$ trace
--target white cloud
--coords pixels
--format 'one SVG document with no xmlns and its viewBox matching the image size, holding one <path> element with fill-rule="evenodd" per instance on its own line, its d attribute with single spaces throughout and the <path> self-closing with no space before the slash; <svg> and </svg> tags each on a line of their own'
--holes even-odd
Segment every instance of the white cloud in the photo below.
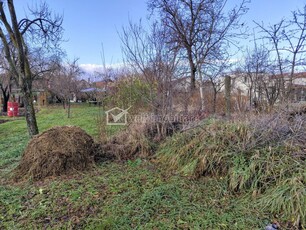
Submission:
<svg viewBox="0 0 306 230">
<path fill-rule="evenodd" d="M 86 72 L 88 74 L 94 74 L 96 72 L 101 72 L 103 71 L 103 67 L 102 65 L 92 64 L 80 64 L 80 66 L 84 72 Z"/>
<path fill-rule="evenodd" d="M 103 72 L 104 68 L 103 65 L 93 64 L 80 64 L 80 66 L 86 73 L 90 74 L 94 74 L 96 72 Z M 107 64 L 105 67 L 106 69 L 111 68 L 120 68 L 124 67 L 124 63 L 118 63 L 114 64 Z"/>
<path fill-rule="evenodd" d="M 114 69 L 118 68 L 122 68 L 124 67 L 124 63 L 118 63 L 116 64 L 106 65 L 104 69 L 103 65 L 93 64 L 81 64 L 79 65 L 80 67 L 84 72 L 84 73 L 81 78 L 84 79 L 90 79 L 90 81 L 96 81 L 100 80 L 99 74 L 103 73 L 105 69 L 114 68 Z"/>
</svg>

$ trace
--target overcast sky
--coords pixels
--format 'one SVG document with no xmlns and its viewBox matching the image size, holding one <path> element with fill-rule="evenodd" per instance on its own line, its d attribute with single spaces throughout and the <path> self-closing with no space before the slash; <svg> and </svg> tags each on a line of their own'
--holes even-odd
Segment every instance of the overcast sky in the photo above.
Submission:
<svg viewBox="0 0 306 230">
<path fill-rule="evenodd" d="M 117 31 L 121 31 L 122 26 L 127 25 L 129 18 L 134 21 L 138 21 L 141 18 L 146 18 L 147 13 L 146 0 L 88 0 L 84 1 L 78 0 L 46 0 L 52 10 L 60 14 L 64 14 L 64 21 L 63 25 L 65 29 L 64 37 L 69 40 L 61 45 L 66 51 L 69 59 L 79 58 L 79 63 L 90 68 L 95 68 L 96 65 L 102 65 L 102 60 L 101 56 L 102 50 L 103 43 L 106 64 L 116 64 L 122 62 L 121 47 Z M 306 2 L 305 0 L 253 0 L 249 5 L 249 11 L 242 20 L 246 21 L 249 27 L 254 27 L 253 20 L 267 24 L 274 24 L 282 18 L 290 16 L 291 11 L 301 8 Z M 27 7 L 41 1 L 37 0 L 15 0 L 15 3 L 18 15 L 22 15 L 27 9 Z M 228 0 L 229 5 L 234 5 L 240 2 L 239 0 Z"/>
</svg>

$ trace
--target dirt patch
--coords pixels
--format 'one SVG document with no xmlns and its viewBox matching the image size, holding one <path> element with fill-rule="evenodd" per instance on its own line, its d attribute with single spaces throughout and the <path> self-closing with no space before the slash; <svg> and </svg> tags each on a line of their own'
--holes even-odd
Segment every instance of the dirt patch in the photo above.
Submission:
<svg viewBox="0 0 306 230">
<path fill-rule="evenodd" d="M 35 137 L 30 141 L 23 154 L 19 166 L 15 169 L 14 180 L 19 181 L 29 179 L 36 181 L 41 180 L 47 177 L 57 176 L 71 174 L 80 171 L 87 170 L 94 165 L 93 157 L 94 147 L 94 142 L 91 136 L 86 133 L 85 131 L 78 127 L 72 126 L 61 126 L 52 128 Z"/>
</svg>

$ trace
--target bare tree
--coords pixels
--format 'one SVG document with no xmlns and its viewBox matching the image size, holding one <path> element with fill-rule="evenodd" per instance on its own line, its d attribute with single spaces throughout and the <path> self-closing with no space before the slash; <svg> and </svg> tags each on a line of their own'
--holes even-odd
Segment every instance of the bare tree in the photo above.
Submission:
<svg viewBox="0 0 306 230">
<path fill-rule="evenodd" d="M 201 71 L 202 65 L 207 63 L 209 58 L 210 58 L 219 51 L 222 46 L 221 45 L 225 40 L 230 38 L 229 34 L 231 30 L 237 28 L 238 23 L 240 16 L 246 12 L 246 0 L 242 0 L 239 5 L 226 14 L 225 11 L 226 0 L 149 0 L 148 5 L 152 12 L 157 11 L 161 16 L 162 25 L 164 25 L 164 29 L 167 34 L 167 42 L 170 43 L 175 44 L 175 48 L 181 51 L 183 57 L 187 58 L 189 65 L 189 69 L 191 81 L 191 89 L 195 89 L 196 85 L 196 73 L 198 70 L 201 79 Z"/>
<path fill-rule="evenodd" d="M 216 113 L 217 103 L 217 97 L 218 93 L 222 90 L 225 81 L 223 76 L 226 71 L 229 67 L 228 62 L 228 60 L 219 60 L 221 61 L 216 61 L 216 62 L 206 66 L 206 68 L 202 70 L 206 73 L 206 82 L 208 82 L 211 89 L 212 89 L 210 93 L 211 95 L 212 93 L 212 113 L 214 114 Z M 202 93 L 201 98 L 201 109 L 204 110 L 204 93 Z M 204 84 L 202 82 L 200 90 L 204 91 L 203 88 L 204 88 Z"/>
<path fill-rule="evenodd" d="M 7 65 L 7 63 L 4 57 L 1 54 L 0 59 L 0 92 L 1 90 L 0 96 L 2 93 L 3 102 L 2 100 L 3 105 L 2 108 L 2 112 L 7 112 L 8 106 L 8 102 L 10 97 L 11 91 L 12 81 L 12 77 L 8 70 Z"/>
<path fill-rule="evenodd" d="M 65 65 L 60 65 L 57 70 L 58 71 L 55 71 L 51 80 L 50 87 L 51 92 L 57 96 L 62 102 L 65 110 L 66 108 L 67 110 L 67 115 L 69 119 L 71 115 L 71 100 L 73 100 L 81 89 L 78 86 L 78 79 L 77 79 L 81 74 L 82 72 L 80 68 L 77 63 L 77 60 L 75 60 L 69 63 L 69 62 Z"/>
<path fill-rule="evenodd" d="M 288 23 L 287 27 L 283 31 L 284 37 L 287 44 L 284 48 L 284 51 L 289 53 L 289 57 L 287 59 L 289 66 L 290 70 L 289 85 L 287 91 L 287 98 L 291 98 L 292 91 L 293 89 L 293 85 L 294 75 L 296 71 L 296 68 L 305 64 L 305 55 L 306 49 L 305 51 L 306 31 L 306 4 L 301 12 L 300 10 L 292 12 L 292 19 Z"/>
<path fill-rule="evenodd" d="M 242 0 L 238 5 L 226 12 L 225 9 L 227 1 L 218 0 L 211 2 L 211 6 L 206 9 L 206 16 L 204 16 L 206 24 L 206 28 L 204 32 L 197 35 L 197 41 L 195 45 L 195 55 L 197 66 L 200 85 L 201 109 L 204 110 L 204 86 L 205 78 L 209 80 L 213 87 L 213 112 L 216 112 L 216 99 L 217 93 L 220 89 L 220 75 L 224 75 L 224 73 L 230 66 L 230 58 L 235 54 L 230 52 L 230 46 L 233 53 L 234 48 L 239 48 L 237 40 L 245 35 L 246 27 L 240 21 L 241 18 L 247 11 L 246 5 L 249 1 Z"/>
<path fill-rule="evenodd" d="M 147 84 L 150 85 L 149 93 L 145 92 L 146 99 L 151 107 L 152 112 L 156 115 L 160 116 L 163 118 L 172 113 L 172 83 L 177 65 L 177 53 L 171 49 L 174 48 L 166 43 L 166 35 L 164 30 L 156 23 L 152 24 L 151 31 L 147 32 L 140 23 L 134 25 L 131 21 L 129 27 L 123 29 L 121 36 L 121 40 L 123 45 L 123 49 L 127 63 L 132 67 L 134 71 L 138 76 L 142 76 L 142 80 Z M 161 127 L 160 134 L 163 135 L 163 127 Z"/>
<path fill-rule="evenodd" d="M 273 107 L 273 106 L 280 96 L 283 84 L 283 79 L 278 76 L 276 67 L 274 63 L 274 59 L 271 58 L 271 51 L 264 46 L 266 45 L 258 45 L 256 41 L 254 41 L 254 49 L 250 51 L 248 49 L 244 62 L 241 67 L 243 71 L 240 74 L 242 78 L 243 83 L 247 86 L 248 89 L 249 105 L 258 108 L 263 108 L 267 102 L 269 108 Z"/>
<path fill-rule="evenodd" d="M 38 74 L 34 74 L 33 68 L 34 68 L 30 60 L 35 50 L 39 49 L 47 51 L 51 53 L 58 50 L 58 43 L 61 39 L 62 33 L 62 17 L 56 15 L 52 15 L 47 5 L 43 3 L 39 8 L 30 10 L 31 18 L 26 17 L 18 21 L 13 0 L 7 0 L 5 2 L 0 0 L 0 36 L 6 59 L 9 65 L 10 71 L 17 85 L 20 89 L 22 94 L 26 112 L 26 118 L 29 135 L 31 136 L 38 134 L 38 128 L 33 103 L 32 84 L 35 78 Z M 49 70 L 47 68 L 41 71 L 44 72 Z M 6 5 L 8 9 L 6 11 L 5 6 Z"/>
<path fill-rule="evenodd" d="M 121 38 L 123 45 L 123 49 L 126 60 L 133 68 L 138 75 L 142 75 L 145 81 L 152 86 L 150 90 L 150 98 L 146 99 L 151 102 L 152 109 L 157 113 L 169 111 L 171 107 L 171 82 L 173 79 L 175 69 L 177 64 L 176 53 L 171 52 L 170 47 L 165 42 L 165 34 L 156 23 L 153 25 L 150 32 L 145 31 L 141 24 L 142 23 L 136 24 L 130 23 L 129 27 L 124 29 Z"/>
<path fill-rule="evenodd" d="M 276 55 L 275 65 L 277 66 L 279 76 L 281 80 L 281 100 L 291 100 L 292 93 L 293 87 L 293 82 L 295 74 L 299 67 L 300 67 L 306 63 L 304 61 L 305 57 L 306 25 L 306 4 L 302 10 L 292 11 L 292 19 L 283 19 L 279 22 L 273 25 L 264 26 L 264 24 L 255 22 L 263 34 L 262 38 L 270 42 L 266 43 L 272 45 L 270 51 Z"/>
<path fill-rule="evenodd" d="M 8 102 L 10 97 L 12 81 L 12 76 L 7 72 L 5 72 L 0 74 L 0 89 L 2 93 L 3 99 L 2 113 L 3 112 L 7 112 L 8 106 Z"/>
</svg>

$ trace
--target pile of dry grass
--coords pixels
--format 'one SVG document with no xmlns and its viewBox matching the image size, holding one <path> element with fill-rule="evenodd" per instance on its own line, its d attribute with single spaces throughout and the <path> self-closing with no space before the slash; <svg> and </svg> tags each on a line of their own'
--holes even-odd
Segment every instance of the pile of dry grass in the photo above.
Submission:
<svg viewBox="0 0 306 230">
<path fill-rule="evenodd" d="M 292 121 L 294 119 L 297 117 L 301 116 L 306 115 L 306 104 L 302 103 L 297 103 L 299 104 L 292 104 L 285 107 L 286 108 L 281 108 L 282 111 L 287 113 L 288 115 L 288 120 Z"/>
<path fill-rule="evenodd" d="M 112 156 L 116 159 L 121 161 L 122 160 L 134 159 L 138 157 L 144 158 L 149 156 L 153 153 L 154 147 L 154 140 L 153 142 L 154 135 L 154 131 L 152 127 L 146 124 L 130 124 L 127 128 L 116 135 L 110 138 L 107 142 L 101 143 L 100 148 L 100 155 L 105 156 Z"/>
<path fill-rule="evenodd" d="M 55 127 L 48 130 L 39 135 L 36 136 L 30 141 L 23 154 L 20 163 L 16 169 L 14 179 L 17 181 L 31 179 L 35 181 L 43 179 L 47 177 L 58 176 L 65 174 L 71 174 L 77 171 L 81 171 L 86 170 L 93 166 L 94 163 L 92 157 L 94 150 L 94 142 L 91 136 L 86 133 L 85 131 L 78 127 L 72 126 L 63 126 L 61 127 Z"/>
<path fill-rule="evenodd" d="M 95 157 L 95 159 L 108 159 L 113 158 L 120 161 L 128 160 L 132 160 L 138 158 L 147 158 L 153 155 L 159 143 L 167 136 L 171 135 L 180 128 L 177 123 L 131 123 L 125 129 L 113 136 L 107 140 L 99 144 L 99 148 L 98 153 Z"/>
</svg>

